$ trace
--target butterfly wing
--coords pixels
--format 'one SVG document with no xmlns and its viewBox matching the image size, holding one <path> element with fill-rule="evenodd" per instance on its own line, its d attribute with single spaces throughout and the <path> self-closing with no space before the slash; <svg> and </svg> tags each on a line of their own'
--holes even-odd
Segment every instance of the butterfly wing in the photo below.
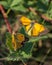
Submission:
<svg viewBox="0 0 52 65">
<path fill-rule="evenodd" d="M 16 37 L 17 45 L 17 49 L 21 48 L 23 46 L 22 43 L 24 40 L 25 42 L 25 38 L 23 34 L 19 33 L 15 36 L 18 36 Z"/>
<path fill-rule="evenodd" d="M 29 30 L 31 26 L 31 20 L 27 18 L 24 16 L 23 15 L 20 19 L 21 22 L 24 27 L 25 25 L 25 29 L 27 33 L 27 34 L 31 36 L 31 30 Z"/>
<path fill-rule="evenodd" d="M 24 35 L 20 33 L 16 35 L 12 34 L 12 44 L 15 51 L 23 46 L 22 45 L 21 43 L 25 40 L 25 39 Z"/>
<path fill-rule="evenodd" d="M 26 26 L 30 24 L 31 22 L 32 21 L 24 16 L 23 15 L 20 19 L 20 21 L 22 24 L 22 25 Z"/>
<path fill-rule="evenodd" d="M 16 42 L 16 40 L 13 33 L 12 36 L 12 44 L 15 51 L 16 51 L 17 47 Z"/>
<path fill-rule="evenodd" d="M 45 27 L 42 25 L 38 23 L 35 23 L 32 30 L 32 36 L 38 36 L 41 32 L 45 31 Z"/>
<path fill-rule="evenodd" d="M 15 36 L 18 36 L 16 37 L 18 42 L 22 43 L 25 39 L 25 36 L 23 34 L 19 33 Z"/>
<path fill-rule="evenodd" d="M 25 28 L 26 31 L 29 36 L 31 36 L 31 23 L 29 26 L 28 24 Z"/>
</svg>

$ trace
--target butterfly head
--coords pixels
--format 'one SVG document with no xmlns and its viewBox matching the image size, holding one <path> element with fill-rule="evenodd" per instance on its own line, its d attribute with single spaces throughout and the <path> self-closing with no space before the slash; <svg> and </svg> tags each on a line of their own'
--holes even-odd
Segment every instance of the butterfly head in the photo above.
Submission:
<svg viewBox="0 0 52 65">
<path fill-rule="evenodd" d="M 29 38 L 25 37 L 25 35 L 20 33 L 16 33 L 18 34 L 12 34 L 12 44 L 15 51 L 23 46 L 24 46 L 24 42 L 29 41 L 27 39 Z"/>
</svg>

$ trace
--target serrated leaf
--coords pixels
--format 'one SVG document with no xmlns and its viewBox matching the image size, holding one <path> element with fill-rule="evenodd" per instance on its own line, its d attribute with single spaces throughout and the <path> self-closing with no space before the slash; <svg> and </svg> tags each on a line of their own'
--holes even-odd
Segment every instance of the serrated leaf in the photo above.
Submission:
<svg viewBox="0 0 52 65">
<path fill-rule="evenodd" d="M 13 0 L 11 5 L 9 6 L 12 7 L 19 4 L 22 0 Z"/>
<path fill-rule="evenodd" d="M 23 51 L 27 54 L 29 54 L 31 51 L 33 45 L 34 44 L 30 42 L 29 44 L 27 41 L 21 49 L 21 51 Z"/>
<path fill-rule="evenodd" d="M 12 61 L 10 60 L 15 61 L 19 61 L 20 56 L 19 55 L 17 52 L 12 52 L 14 53 L 10 53 L 7 58 L 8 61 Z"/>
<path fill-rule="evenodd" d="M 33 55 L 31 53 L 27 54 L 24 52 L 23 52 L 20 54 L 24 57 L 22 58 L 29 58 Z"/>
<path fill-rule="evenodd" d="M 14 52 L 9 55 L 7 60 L 8 60 L 17 61 L 15 60 L 19 61 L 19 59 L 28 59 L 32 57 L 31 48 L 32 50 L 33 43 L 26 43 L 24 46 L 17 51 Z M 10 60 L 10 58 L 11 58 L 11 59 Z"/>
<path fill-rule="evenodd" d="M 12 44 L 12 38 L 10 33 L 6 33 L 6 44 L 9 49 L 9 51 L 14 51 Z"/>
</svg>

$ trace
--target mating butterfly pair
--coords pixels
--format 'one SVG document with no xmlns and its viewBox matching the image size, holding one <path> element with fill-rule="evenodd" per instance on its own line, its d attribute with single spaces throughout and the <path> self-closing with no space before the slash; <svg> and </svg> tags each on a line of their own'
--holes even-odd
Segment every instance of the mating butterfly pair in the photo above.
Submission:
<svg viewBox="0 0 52 65">
<path fill-rule="evenodd" d="M 21 24 L 23 24 L 21 25 L 25 27 L 25 30 L 29 36 L 34 36 L 35 37 L 41 35 L 43 32 L 45 35 L 45 31 L 47 31 L 47 30 L 43 25 L 36 22 L 33 22 L 29 19 L 24 16 L 21 16 L 23 17 L 19 17 L 21 18 L 19 19 Z M 22 47 L 24 45 L 22 43 L 26 40 L 24 35 L 20 33 L 19 33 L 15 35 L 13 33 L 12 36 L 12 42 L 14 50 L 16 50 Z"/>
</svg>

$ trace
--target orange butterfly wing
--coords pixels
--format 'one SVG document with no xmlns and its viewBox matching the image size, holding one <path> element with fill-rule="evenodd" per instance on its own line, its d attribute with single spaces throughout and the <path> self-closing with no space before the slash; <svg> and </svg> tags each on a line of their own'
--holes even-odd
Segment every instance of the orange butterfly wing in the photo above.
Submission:
<svg viewBox="0 0 52 65">
<path fill-rule="evenodd" d="M 21 43 L 25 40 L 25 39 L 24 35 L 20 33 L 16 35 L 16 39 L 13 33 L 12 36 L 12 44 L 15 51 L 23 46 L 22 45 Z"/>
<path fill-rule="evenodd" d="M 15 51 L 16 51 L 17 47 L 16 42 L 16 40 L 13 33 L 12 36 L 12 44 Z"/>
<path fill-rule="evenodd" d="M 35 23 L 32 30 L 32 36 L 38 36 L 41 32 L 45 31 L 45 27 L 42 25 L 38 23 Z"/>
<path fill-rule="evenodd" d="M 24 25 L 25 26 L 30 24 L 31 22 L 32 21 L 24 16 L 23 15 L 20 19 L 20 20 L 23 26 Z"/>
</svg>

